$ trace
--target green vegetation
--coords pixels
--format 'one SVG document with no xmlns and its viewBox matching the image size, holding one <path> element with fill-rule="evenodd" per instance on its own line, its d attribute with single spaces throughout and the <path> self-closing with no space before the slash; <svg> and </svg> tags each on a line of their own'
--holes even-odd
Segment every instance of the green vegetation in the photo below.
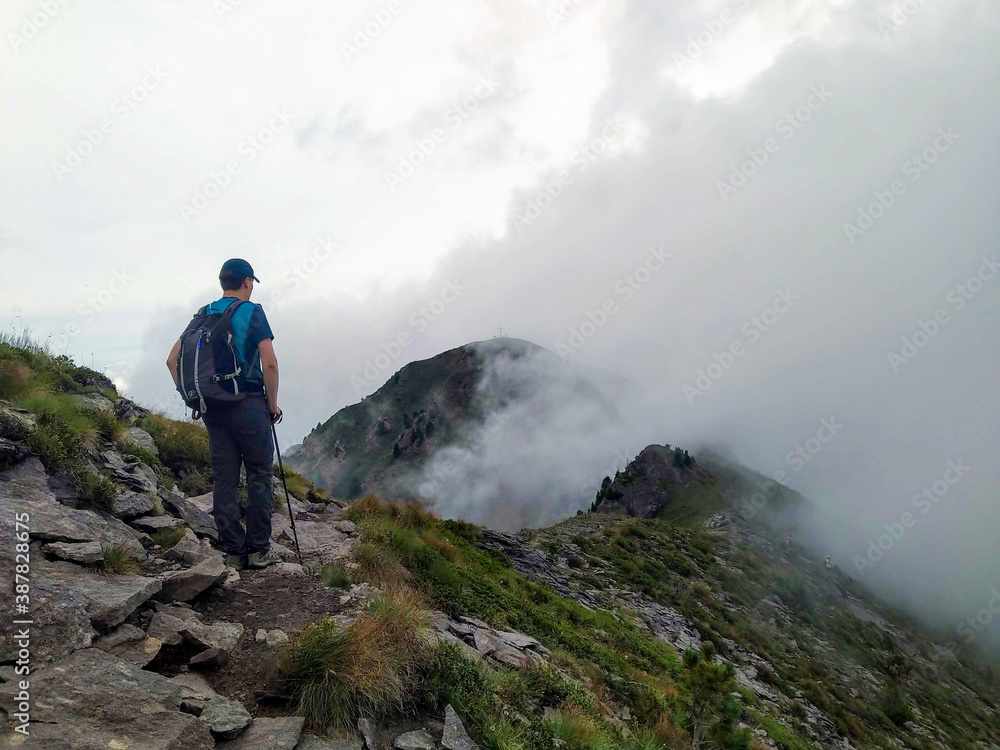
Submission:
<svg viewBox="0 0 1000 750">
<path fill-rule="evenodd" d="M 327 616 L 312 624 L 292 642 L 282 658 L 281 669 L 288 678 L 298 702 L 298 709 L 312 727 L 319 729 L 352 726 L 363 716 L 378 718 L 392 711 L 402 711 L 410 705 L 419 669 L 431 660 L 426 614 L 418 597 L 408 588 L 394 588 L 371 600 L 365 611 L 348 627 L 342 628 Z"/>
<path fill-rule="evenodd" d="M 140 568 L 138 563 L 125 546 L 117 544 L 102 544 L 103 560 L 100 566 L 102 572 L 109 575 L 122 575 L 139 573 Z"/>
<path fill-rule="evenodd" d="M 284 467 L 285 479 L 289 493 L 295 498 L 303 502 L 322 503 L 329 503 L 331 498 L 328 493 L 324 490 L 318 487 L 297 472 L 289 468 L 286 463 Z M 279 473 L 276 469 L 275 476 L 279 478 Z"/>
<path fill-rule="evenodd" d="M 320 572 L 320 578 L 324 584 L 331 587 L 346 588 L 350 586 L 352 582 L 350 574 L 346 567 L 338 563 L 339 564 L 328 565 L 323 567 Z"/>
<path fill-rule="evenodd" d="M 96 473 L 88 469 L 81 468 L 76 471 L 75 484 L 79 497 L 80 506 L 96 510 L 111 511 L 114 501 L 121 493 L 120 487 L 106 475 Z"/>
<path fill-rule="evenodd" d="M 188 529 L 185 525 L 172 530 L 166 529 L 155 532 L 150 536 L 156 544 L 165 550 L 175 546 L 184 536 Z"/>
</svg>

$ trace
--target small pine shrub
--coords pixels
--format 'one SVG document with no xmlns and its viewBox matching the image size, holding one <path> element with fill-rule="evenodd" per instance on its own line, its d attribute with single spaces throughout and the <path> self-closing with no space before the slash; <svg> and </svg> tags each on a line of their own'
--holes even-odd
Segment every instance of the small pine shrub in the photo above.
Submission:
<svg viewBox="0 0 1000 750">
<path fill-rule="evenodd" d="M 901 727 L 907 722 L 913 720 L 913 713 L 906 696 L 900 684 L 896 682 L 891 682 L 883 695 L 881 705 L 882 712 L 897 726 Z"/>
<path fill-rule="evenodd" d="M 110 512 L 114 502 L 120 494 L 120 487 L 107 476 L 86 469 L 80 471 L 76 477 L 76 486 L 81 506 L 86 508 Z"/>
</svg>

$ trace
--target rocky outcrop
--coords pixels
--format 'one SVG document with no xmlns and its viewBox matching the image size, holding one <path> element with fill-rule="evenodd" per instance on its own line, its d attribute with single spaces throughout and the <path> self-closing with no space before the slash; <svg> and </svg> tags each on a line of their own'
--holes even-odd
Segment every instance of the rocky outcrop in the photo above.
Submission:
<svg viewBox="0 0 1000 750">
<path fill-rule="evenodd" d="M 651 445 L 643 449 L 636 458 L 612 479 L 604 483 L 598 493 L 595 509 L 599 512 L 620 513 L 642 518 L 653 518 L 659 515 L 661 510 L 672 503 L 676 495 L 692 482 L 699 479 L 711 480 L 710 475 L 697 465 L 687 452 L 680 449 L 670 450 L 669 446 Z"/>
<path fill-rule="evenodd" d="M 42 552 L 62 560 L 83 565 L 93 566 L 102 562 L 104 558 L 104 551 L 101 542 L 80 542 L 76 543 L 54 542 L 43 544 L 41 548 Z"/>
<path fill-rule="evenodd" d="M 282 718 L 257 718 L 244 732 L 234 739 L 220 742 L 215 746 L 220 750 L 294 750 L 301 736 L 304 723 L 304 719 L 300 717 L 286 717 Z"/>
<path fill-rule="evenodd" d="M 181 696 L 179 686 L 165 677 L 143 670 L 99 649 L 89 648 L 76 651 L 68 657 L 36 672 L 31 678 L 32 702 L 30 733 L 28 739 L 14 733 L 10 721 L 2 731 L 0 746 L 44 750 L 106 750 L 110 748 L 142 748 L 146 750 L 211 750 L 215 744 L 209 730 L 197 717 L 180 711 Z M 9 717 L 17 713 L 15 706 L 16 683 L 6 683 L 0 687 L 0 707 Z"/>
<path fill-rule="evenodd" d="M 112 507 L 112 512 L 116 517 L 127 520 L 154 513 L 155 507 L 150 495 L 142 494 L 129 490 L 121 493 L 113 502 Z"/>
<path fill-rule="evenodd" d="M 192 568 L 175 571 L 166 575 L 162 580 L 162 588 L 157 594 L 158 599 L 165 602 L 176 601 L 189 601 L 197 596 L 212 586 L 223 582 L 228 574 L 224 562 L 217 557 L 210 557 L 203 560 Z"/>
<path fill-rule="evenodd" d="M 468 617 L 461 617 L 457 620 L 452 620 L 441 611 L 431 611 L 430 616 L 430 623 L 440 640 L 455 642 L 461 645 L 468 654 L 477 658 L 486 657 L 511 667 L 524 667 L 540 661 L 551 652 L 536 639 L 515 631 L 497 631 L 481 620 Z"/>
<path fill-rule="evenodd" d="M 108 635 L 94 642 L 94 647 L 107 652 L 134 666 L 143 667 L 150 663 L 159 653 L 162 642 L 158 639 L 149 636 L 141 629 L 132 625 L 124 624 Z"/>
<path fill-rule="evenodd" d="M 445 725 L 441 743 L 446 750 L 476 750 L 477 746 L 468 735 L 462 722 L 452 706 L 448 704 L 445 709 Z"/>
<path fill-rule="evenodd" d="M 198 537 L 205 537 L 215 542 L 219 540 L 218 532 L 212 511 L 213 499 L 213 493 L 187 498 L 176 488 L 170 491 L 161 488 L 160 496 L 165 506 L 180 517 Z"/>
<path fill-rule="evenodd" d="M 203 676 L 194 672 L 185 672 L 173 677 L 172 681 L 179 686 L 181 698 L 180 705 L 181 710 L 199 717 L 209 701 L 217 695 Z"/>
<path fill-rule="evenodd" d="M 237 701 L 216 695 L 206 703 L 199 717 L 209 728 L 213 736 L 218 740 L 226 740 L 235 738 L 249 726 L 253 720 L 243 705 Z"/>
</svg>

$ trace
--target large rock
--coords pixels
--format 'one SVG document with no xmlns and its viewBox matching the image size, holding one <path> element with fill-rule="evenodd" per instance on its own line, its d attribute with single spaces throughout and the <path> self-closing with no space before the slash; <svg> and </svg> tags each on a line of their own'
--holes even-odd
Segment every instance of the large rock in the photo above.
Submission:
<svg viewBox="0 0 1000 750">
<path fill-rule="evenodd" d="M 229 652 L 233 651 L 244 632 L 244 626 L 238 623 L 218 622 L 207 624 L 194 620 L 190 620 L 181 627 L 180 633 L 184 640 L 193 646 L 202 649 L 223 649 Z"/>
<path fill-rule="evenodd" d="M 209 670 L 219 668 L 225 666 L 229 660 L 229 651 L 219 648 L 210 648 L 194 656 L 189 660 L 189 664 L 192 668 Z"/>
<path fill-rule="evenodd" d="M 31 588 L 31 651 L 32 661 L 37 667 L 64 658 L 75 650 L 89 647 L 97 636 L 88 613 L 89 598 L 80 591 L 57 584 L 40 582 L 34 576 Z M 4 617 L 0 623 L 0 662 L 13 662 L 17 657 L 18 648 L 13 639 L 20 627 L 14 624 L 13 617 Z M 9 568 L 10 575 L 4 574 L 0 586 L 4 587 L 3 601 L 13 601 L 13 568 Z M 32 559 L 37 553 L 37 547 L 32 545 Z"/>
<path fill-rule="evenodd" d="M 8 402 L 2 401 L 0 405 L 0 437 L 9 439 L 13 441 L 22 441 L 27 440 L 36 424 L 36 417 L 28 411 L 12 407 Z"/>
<path fill-rule="evenodd" d="M 106 397 L 98 393 L 86 393 L 84 394 L 76 394 L 72 396 L 73 400 L 77 402 L 80 407 L 107 412 L 114 414 L 115 410 L 114 403 Z"/>
<path fill-rule="evenodd" d="M 83 542 L 99 540 L 106 524 L 97 514 L 90 511 L 69 508 L 59 503 L 48 486 L 48 478 L 41 462 L 37 457 L 31 457 L 12 469 L 0 474 L 0 523 L 6 521 L 13 525 L 15 513 L 28 513 L 30 518 L 30 538 L 48 541 Z"/>
<path fill-rule="evenodd" d="M 56 557 L 63 560 L 79 564 L 92 566 L 102 562 L 104 557 L 104 551 L 100 542 L 81 542 L 77 543 L 57 542 L 53 542 L 42 545 L 41 549 L 43 553 Z"/>
<path fill-rule="evenodd" d="M 54 494 L 44 467 L 38 458 L 33 456 L 12 469 L 0 474 L 0 530 L 14 526 L 16 513 L 28 513 L 30 518 L 29 533 L 31 538 L 44 541 L 73 543 L 96 542 L 123 546 L 138 559 L 145 559 L 145 553 L 141 544 L 124 524 L 114 518 L 87 510 L 70 508 L 59 502 Z"/>
<path fill-rule="evenodd" d="M 208 701 L 199 717 L 209 728 L 213 736 L 218 740 L 224 740 L 233 739 L 247 728 L 253 720 L 251 716 L 240 702 L 217 695 Z"/>
<path fill-rule="evenodd" d="M 323 739 L 313 735 L 303 734 L 299 742 L 295 747 L 295 750 L 364 750 L 362 740 Z"/>
<path fill-rule="evenodd" d="M 399 750 L 435 750 L 436 744 L 433 738 L 426 729 L 420 729 L 408 732 L 397 737 L 394 742 L 393 747 Z"/>
<path fill-rule="evenodd" d="M 148 533 L 155 533 L 163 531 L 173 531 L 183 527 L 184 523 L 183 519 L 173 517 L 164 515 L 165 516 L 145 516 L 132 519 L 130 524 Z"/>
<path fill-rule="evenodd" d="M 140 667 L 146 666 L 158 655 L 162 642 L 158 639 L 149 636 L 139 628 L 132 625 L 123 624 L 113 632 L 93 643 L 94 647 L 107 652 L 130 664 Z"/>
<path fill-rule="evenodd" d="M 160 481 L 157 471 L 141 461 L 126 461 L 116 450 L 106 450 L 100 454 L 104 467 L 112 472 L 119 481 L 141 493 L 155 494 Z"/>
<path fill-rule="evenodd" d="M 0 470 L 13 466 L 27 459 L 31 454 L 30 446 L 26 443 L 12 440 L 0 437 Z"/>
<path fill-rule="evenodd" d="M 167 575 L 162 581 L 162 587 L 157 596 L 159 600 L 167 602 L 172 601 L 189 601 L 212 586 L 221 583 L 228 574 L 224 562 L 219 559 L 208 558 L 189 569 L 176 571 Z"/>
<path fill-rule="evenodd" d="M 301 736 L 304 721 L 303 717 L 284 717 L 282 718 L 257 718 L 248 729 L 234 739 L 220 742 L 215 746 L 219 750 L 294 750 Z"/>
<path fill-rule="evenodd" d="M 477 746 L 471 739 L 467 733 L 461 720 L 451 705 L 449 703 L 445 709 L 445 725 L 442 740 L 442 745 L 448 750 L 476 750 Z"/>
<path fill-rule="evenodd" d="M 112 505 L 112 512 L 116 517 L 127 520 L 153 513 L 156 508 L 150 496 L 129 490 L 122 493 L 114 501 Z"/>
<path fill-rule="evenodd" d="M 202 616 L 193 610 L 183 607 L 156 603 L 156 610 L 147 627 L 147 635 L 156 638 L 169 645 L 176 646 L 184 642 L 183 630 L 187 629 L 191 623 L 200 623 Z"/>
<path fill-rule="evenodd" d="M 67 658 L 36 672 L 31 679 L 32 705 L 30 735 L 27 739 L 14 732 L 10 720 L 0 734 L 0 747 L 54 750 L 106 750 L 113 748 L 152 750 L 211 750 L 214 744 L 208 728 L 198 718 L 179 711 L 180 687 L 169 679 L 126 663 L 98 649 L 89 648 L 77 651 Z M 0 708 L 11 715 L 15 712 L 16 683 L 0 684 Z"/>
<path fill-rule="evenodd" d="M 94 627 L 100 630 L 105 630 L 119 624 L 140 605 L 160 590 L 161 585 L 158 580 L 138 575 L 102 575 L 73 564 L 59 561 L 49 561 L 42 558 L 32 562 L 32 600 L 38 610 L 38 597 L 42 592 L 53 591 L 53 601 L 58 602 L 60 596 L 66 596 L 68 601 L 76 600 L 79 594 L 86 603 L 86 611 Z"/>
<path fill-rule="evenodd" d="M 213 502 L 213 494 L 209 493 L 189 498 L 184 497 L 182 493 L 176 489 L 168 493 L 164 491 L 161 495 L 164 503 L 170 510 L 179 515 L 198 536 L 207 537 L 218 543 L 219 539 L 218 532 L 212 512 Z"/>
<path fill-rule="evenodd" d="M 158 454 L 158 449 L 152 436 L 148 432 L 137 426 L 130 426 L 126 431 L 129 439 L 144 449 L 148 450 L 154 454 Z"/>
<path fill-rule="evenodd" d="M 371 721 L 367 718 L 359 718 L 357 725 L 358 731 L 362 736 L 367 750 L 378 750 L 377 738 Z"/>
<path fill-rule="evenodd" d="M 163 554 L 164 558 L 171 561 L 180 562 L 186 565 L 196 565 L 209 558 L 214 558 L 221 561 L 225 558 L 222 553 L 212 547 L 210 542 L 206 539 L 199 541 L 192 531 L 188 528 L 181 540 Z"/>
<path fill-rule="evenodd" d="M 180 688 L 181 695 L 180 710 L 197 716 L 201 714 L 208 702 L 217 695 L 204 677 L 194 672 L 185 672 L 171 678 Z"/>
</svg>

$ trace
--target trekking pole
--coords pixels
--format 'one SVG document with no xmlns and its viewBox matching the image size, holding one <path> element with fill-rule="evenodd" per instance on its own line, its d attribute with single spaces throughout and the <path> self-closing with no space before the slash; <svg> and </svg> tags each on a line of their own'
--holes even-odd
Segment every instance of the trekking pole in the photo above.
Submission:
<svg viewBox="0 0 1000 750">
<path fill-rule="evenodd" d="M 298 541 L 294 515 L 290 501 L 285 475 L 276 433 L 276 426 L 272 422 L 272 433 L 276 452 L 278 457 L 279 469 L 289 512 L 290 523 L 293 534 L 297 556 L 300 564 L 305 568 Z"/>
</svg>

